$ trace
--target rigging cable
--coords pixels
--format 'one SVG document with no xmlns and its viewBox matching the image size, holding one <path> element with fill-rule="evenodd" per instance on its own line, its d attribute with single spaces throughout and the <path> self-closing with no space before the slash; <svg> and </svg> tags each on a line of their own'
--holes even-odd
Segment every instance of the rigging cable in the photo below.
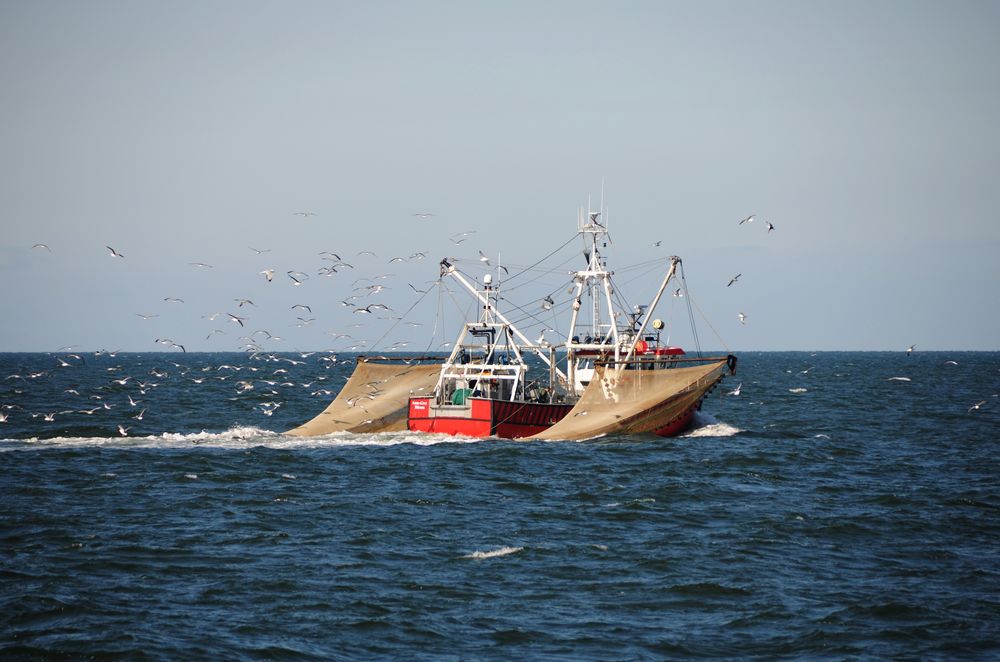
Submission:
<svg viewBox="0 0 1000 662">
<path fill-rule="evenodd" d="M 524 269 L 507 279 L 508 282 L 516 278 L 537 266 L 557 253 L 571 243 L 576 238 L 577 234 L 575 234 L 562 245 L 530 266 Z"/>
<path fill-rule="evenodd" d="M 396 320 L 386 331 L 372 346 L 371 351 L 376 351 L 380 342 L 394 330 L 406 317 L 427 295 L 430 290 L 430 288 L 419 297 L 401 317 L 396 318 Z"/>
</svg>

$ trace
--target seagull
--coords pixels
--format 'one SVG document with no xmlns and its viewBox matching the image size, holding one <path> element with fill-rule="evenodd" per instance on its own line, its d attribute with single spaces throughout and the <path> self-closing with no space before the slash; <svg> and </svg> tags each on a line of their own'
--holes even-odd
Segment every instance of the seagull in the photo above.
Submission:
<svg viewBox="0 0 1000 662">
<path fill-rule="evenodd" d="M 175 303 L 184 303 L 184 300 L 179 298 L 171 297 L 167 297 L 163 299 L 164 302 Z"/>
<path fill-rule="evenodd" d="M 551 297 L 547 295 L 543 300 L 541 306 L 543 310 L 549 310 L 554 306 L 554 301 Z"/>
<path fill-rule="evenodd" d="M 188 262 L 189 265 L 201 268 L 214 268 L 213 265 L 201 262 Z"/>
<path fill-rule="evenodd" d="M 488 257 L 480 250 L 479 253 L 480 256 L 479 261 L 483 263 L 487 266 L 490 266 L 490 262 Z"/>
<path fill-rule="evenodd" d="M 727 285 L 727 287 L 731 286 L 733 284 L 738 281 L 742 274 L 740 273 L 731 278 L 731 279 Z"/>
<path fill-rule="evenodd" d="M 741 324 L 745 325 L 746 316 L 743 312 L 739 312 L 738 315 L 739 320 Z"/>
<path fill-rule="evenodd" d="M 144 320 L 147 320 L 151 318 L 157 317 L 160 315 L 152 314 L 146 314 L 136 313 L 136 315 Z"/>
<path fill-rule="evenodd" d="M 242 318 L 238 316 L 234 315 L 230 313 L 225 313 L 230 317 L 230 321 L 237 323 L 242 327 L 244 326 L 243 322 L 248 318 Z"/>
<path fill-rule="evenodd" d="M 737 387 L 728 393 L 728 395 L 735 396 L 739 396 L 741 393 L 742 382 Z"/>
<path fill-rule="evenodd" d="M 257 249 L 253 247 L 248 247 L 254 252 L 259 255 L 266 252 L 270 252 L 272 250 L 270 249 Z"/>
<path fill-rule="evenodd" d="M 114 257 L 123 258 L 124 258 L 124 255 L 120 253 L 113 248 L 109 246 L 105 246 L 110 252 L 110 256 Z"/>
<path fill-rule="evenodd" d="M 307 305 L 303 304 L 295 304 L 291 306 L 291 309 L 301 308 L 306 310 L 310 313 L 312 312 L 311 307 Z"/>
<path fill-rule="evenodd" d="M 411 215 L 417 217 L 423 220 L 427 220 L 425 219 L 436 216 L 434 213 L 426 212 L 418 212 Z"/>
<path fill-rule="evenodd" d="M 274 269 L 266 269 L 258 273 L 264 275 L 267 281 L 270 282 L 272 281 L 274 273 Z"/>
<path fill-rule="evenodd" d="M 417 288 L 412 284 L 408 283 L 408 285 L 416 292 L 414 293 L 418 293 L 422 294 L 427 292 L 427 290 L 422 290 Z"/>
<path fill-rule="evenodd" d="M 678 288 L 674 291 L 673 296 L 676 297 L 683 297 L 682 288 Z"/>
<path fill-rule="evenodd" d="M 908 355 L 912 354 L 915 350 L 915 344 L 913 344 L 908 347 L 906 351 L 907 355 Z"/>
<path fill-rule="evenodd" d="M 238 303 L 238 307 L 242 307 L 246 304 L 257 306 L 254 302 L 248 299 L 242 298 L 238 298 L 233 301 Z"/>
<path fill-rule="evenodd" d="M 294 282 L 295 286 L 302 285 L 303 279 L 308 278 L 307 274 L 300 272 L 292 271 L 288 271 L 287 274 Z"/>
<path fill-rule="evenodd" d="M 775 227 L 771 222 L 767 222 L 767 229 L 768 233 L 769 233 L 775 229 Z"/>
<path fill-rule="evenodd" d="M 49 252 L 51 253 L 51 249 L 45 244 L 41 243 L 37 243 L 32 246 L 32 249 L 39 248 L 43 248 Z"/>
<path fill-rule="evenodd" d="M 297 212 L 293 213 L 293 215 L 302 216 L 306 218 L 318 215 L 314 212 L 309 211 L 305 211 L 303 212 Z"/>
<path fill-rule="evenodd" d="M 740 221 L 739 221 L 738 225 L 741 225 L 747 223 L 752 223 L 755 218 L 755 215 L 749 215 L 749 216 Z"/>
<path fill-rule="evenodd" d="M 650 245 L 653 247 L 660 247 L 662 242 L 662 240 L 659 240 Z"/>
<path fill-rule="evenodd" d="M 968 412 L 970 412 L 974 410 L 978 410 L 988 401 L 984 400 L 974 404 L 970 407 L 969 406 Z"/>
<path fill-rule="evenodd" d="M 128 432 L 131 428 L 132 427 L 126 428 L 123 425 L 119 424 L 118 427 L 119 434 L 122 436 L 128 436 Z"/>
</svg>

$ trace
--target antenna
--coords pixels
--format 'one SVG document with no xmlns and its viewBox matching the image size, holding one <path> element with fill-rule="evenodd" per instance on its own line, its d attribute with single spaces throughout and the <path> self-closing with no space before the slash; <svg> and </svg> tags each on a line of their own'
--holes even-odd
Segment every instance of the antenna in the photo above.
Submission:
<svg viewBox="0 0 1000 662">
<path fill-rule="evenodd" d="M 609 229 L 608 218 L 607 211 L 605 203 L 605 179 L 602 175 L 601 196 L 601 210 L 603 218 L 603 223 L 606 230 Z"/>
</svg>

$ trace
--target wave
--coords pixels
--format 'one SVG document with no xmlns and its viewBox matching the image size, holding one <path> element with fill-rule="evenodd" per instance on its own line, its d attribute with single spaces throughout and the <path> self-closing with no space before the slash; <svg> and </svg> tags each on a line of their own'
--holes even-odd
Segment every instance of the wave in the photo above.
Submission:
<svg viewBox="0 0 1000 662">
<path fill-rule="evenodd" d="M 498 549 L 487 551 L 476 551 L 461 556 L 461 558 L 479 560 L 504 556 L 516 553 L 522 551 L 523 547 L 515 547 L 505 546 Z"/>
</svg>

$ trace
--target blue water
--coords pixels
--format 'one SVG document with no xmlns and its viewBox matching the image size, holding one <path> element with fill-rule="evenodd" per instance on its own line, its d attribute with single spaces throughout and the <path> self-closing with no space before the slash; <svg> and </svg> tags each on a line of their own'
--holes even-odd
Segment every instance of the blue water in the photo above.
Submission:
<svg viewBox="0 0 1000 662">
<path fill-rule="evenodd" d="M 63 368 L 48 354 L 0 354 L 0 464 L 0 659 L 726 659 L 995 659 L 1000 653 L 1000 353 L 899 353 L 760 353 L 741 356 L 739 371 L 707 400 L 697 428 L 679 438 L 605 438 L 584 442 L 515 442 L 394 434 L 286 438 L 277 434 L 322 411 L 353 367 L 320 354 L 259 361 L 240 354 L 87 354 Z"/>
</svg>

